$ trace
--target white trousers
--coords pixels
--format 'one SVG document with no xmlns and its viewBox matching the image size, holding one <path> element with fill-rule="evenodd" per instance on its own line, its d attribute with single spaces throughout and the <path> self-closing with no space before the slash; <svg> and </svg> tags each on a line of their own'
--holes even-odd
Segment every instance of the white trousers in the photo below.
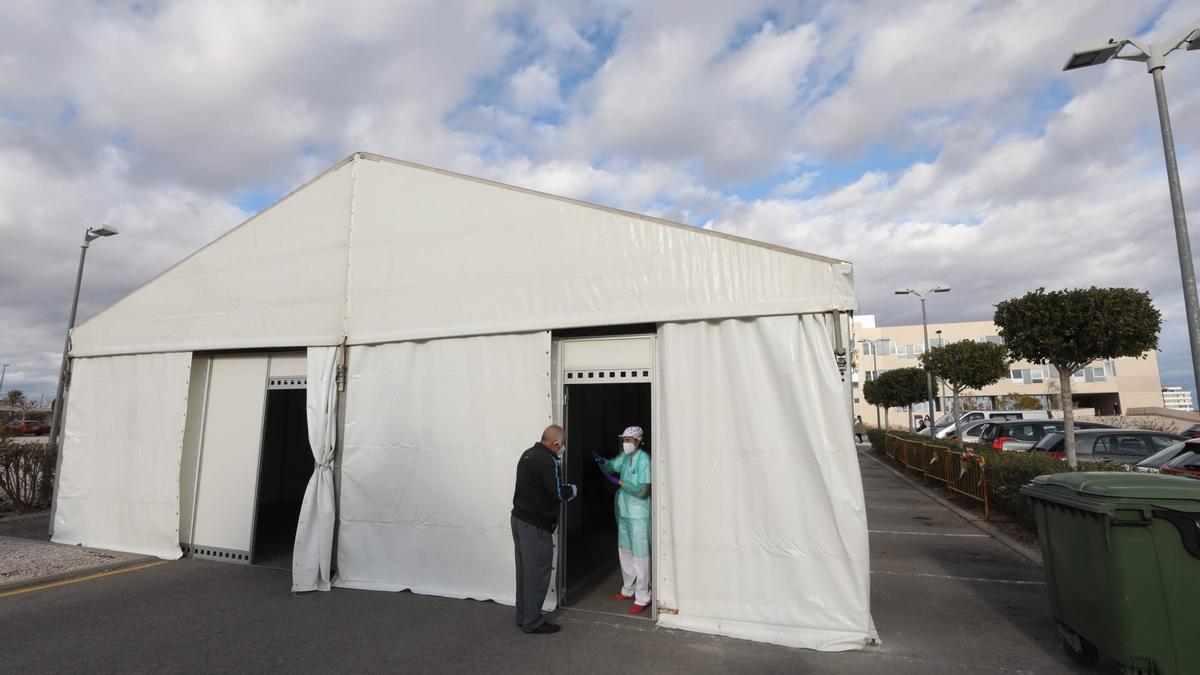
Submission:
<svg viewBox="0 0 1200 675">
<path fill-rule="evenodd" d="M 651 598 L 649 577 L 651 566 L 650 559 L 646 557 L 638 557 L 633 555 L 632 551 L 618 548 L 623 581 L 622 594 L 626 596 L 633 596 L 635 604 L 642 605 L 649 605 Z"/>
</svg>

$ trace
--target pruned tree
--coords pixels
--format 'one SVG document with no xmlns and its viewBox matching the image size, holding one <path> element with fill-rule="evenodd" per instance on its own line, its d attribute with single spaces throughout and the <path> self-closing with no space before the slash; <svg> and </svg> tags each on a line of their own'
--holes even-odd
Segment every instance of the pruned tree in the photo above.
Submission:
<svg viewBox="0 0 1200 675">
<path fill-rule="evenodd" d="M 1007 350 L 1003 345 L 988 342 L 960 341 L 933 348 L 920 356 L 921 363 L 929 373 L 944 380 L 950 388 L 952 395 L 952 416 L 958 441 L 961 447 L 959 400 L 962 393 L 969 389 L 981 389 L 998 381 L 1009 374 L 1008 367 L 1009 362 Z"/>
<path fill-rule="evenodd" d="M 910 432 L 912 428 L 912 406 L 925 400 L 927 393 L 925 372 L 921 368 L 910 367 L 886 371 L 875 380 L 880 383 L 883 398 L 889 407 L 908 407 Z"/>
<path fill-rule="evenodd" d="M 867 403 L 878 408 L 884 405 L 884 429 L 888 428 L 889 423 L 888 414 L 889 410 L 886 406 L 886 401 L 878 377 L 877 378 L 864 382 L 862 388 L 862 394 Z"/>
<path fill-rule="evenodd" d="M 1158 346 L 1158 333 L 1161 327 L 1161 313 L 1153 306 L 1149 293 L 1128 288 L 1091 288 L 1045 292 L 1044 287 L 1023 296 L 998 303 L 994 320 L 1012 357 L 1032 362 L 1050 364 L 1057 369 L 1065 423 L 1066 455 L 1071 470 L 1077 468 L 1071 379 L 1074 373 L 1094 361 L 1125 357 L 1141 357 Z"/>
</svg>

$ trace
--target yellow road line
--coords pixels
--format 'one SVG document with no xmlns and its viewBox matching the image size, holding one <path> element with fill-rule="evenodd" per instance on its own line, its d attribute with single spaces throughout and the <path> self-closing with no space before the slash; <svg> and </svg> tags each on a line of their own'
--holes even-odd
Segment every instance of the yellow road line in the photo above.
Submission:
<svg viewBox="0 0 1200 675">
<path fill-rule="evenodd" d="M 171 561 L 159 560 L 152 562 L 98 573 L 81 577 L 66 579 L 19 589 L 7 592 L 0 593 L 0 598 L 14 596 L 61 586 L 74 584 L 96 579 L 145 569 L 165 564 Z"/>
</svg>

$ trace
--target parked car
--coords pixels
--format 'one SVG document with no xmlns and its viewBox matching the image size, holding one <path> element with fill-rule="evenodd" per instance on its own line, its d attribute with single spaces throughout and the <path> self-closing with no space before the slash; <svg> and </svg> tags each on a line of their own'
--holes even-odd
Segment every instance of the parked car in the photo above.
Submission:
<svg viewBox="0 0 1200 675">
<path fill-rule="evenodd" d="M 1193 450 L 1182 454 L 1166 464 L 1161 469 L 1161 473 L 1200 479 L 1200 450 Z"/>
<path fill-rule="evenodd" d="M 978 443 L 980 434 L 985 426 L 990 423 L 985 420 L 978 420 L 960 426 L 964 443 Z M 950 433 L 942 438 L 950 440 L 958 438 L 954 433 L 954 429 L 950 428 Z"/>
<path fill-rule="evenodd" d="M 1050 419 L 1051 415 L 1048 410 L 977 410 L 960 413 L 960 424 L 979 421 L 1019 420 Z M 934 423 L 934 433 L 936 437 L 943 438 L 952 433 L 954 429 L 953 414 L 945 414 Z"/>
<path fill-rule="evenodd" d="M 1200 440 L 1194 439 L 1189 440 L 1174 444 L 1137 463 L 1133 468 L 1139 472 L 1154 473 L 1159 473 L 1162 467 L 1184 453 L 1200 450 Z"/>
<path fill-rule="evenodd" d="M 1057 420 L 1038 420 L 990 421 L 985 423 L 979 434 L 979 442 L 989 444 L 996 450 L 1013 451 L 1026 451 L 1031 448 L 1048 433 L 1063 432 L 1066 422 Z M 1112 429 L 1112 426 L 1095 422 L 1078 421 L 1073 424 L 1077 430 L 1086 429 Z"/>
<path fill-rule="evenodd" d="M 15 421 L 8 423 L 7 428 L 10 433 L 20 435 L 44 435 L 49 433 L 50 429 L 50 425 L 44 421 L 27 420 L 25 421 Z"/>
<path fill-rule="evenodd" d="M 1085 429 L 1076 432 L 1076 454 L 1079 461 L 1109 462 L 1124 464 L 1133 464 L 1149 457 L 1159 451 L 1186 439 L 1179 435 L 1161 432 L 1136 429 Z M 1064 458 L 1065 435 L 1061 432 L 1055 432 L 1045 436 L 1032 447 L 1029 452 L 1042 452 L 1059 459 Z"/>
<path fill-rule="evenodd" d="M 1200 438 L 1200 424 L 1196 424 L 1188 427 L 1179 433 L 1184 436 L 1188 438 Z"/>
</svg>

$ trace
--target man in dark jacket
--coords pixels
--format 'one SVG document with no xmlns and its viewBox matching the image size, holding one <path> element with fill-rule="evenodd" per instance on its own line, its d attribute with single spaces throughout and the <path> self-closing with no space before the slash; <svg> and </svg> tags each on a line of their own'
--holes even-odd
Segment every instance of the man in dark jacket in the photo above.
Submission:
<svg viewBox="0 0 1200 675">
<path fill-rule="evenodd" d="M 553 534 L 557 525 L 560 504 L 574 498 L 578 491 L 576 486 L 562 483 L 561 457 L 565 450 L 564 429 L 553 424 L 545 429 L 540 442 L 525 451 L 518 462 L 510 522 L 514 541 L 516 576 L 516 624 L 527 633 L 544 634 L 559 632 L 560 626 L 546 621 L 542 614 L 542 607 L 548 590 L 553 558 Z"/>
</svg>

